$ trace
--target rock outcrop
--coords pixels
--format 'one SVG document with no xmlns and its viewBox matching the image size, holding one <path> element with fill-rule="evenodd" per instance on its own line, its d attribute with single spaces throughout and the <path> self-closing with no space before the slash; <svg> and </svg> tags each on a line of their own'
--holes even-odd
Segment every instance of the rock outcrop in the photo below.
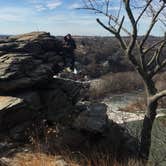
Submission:
<svg viewBox="0 0 166 166">
<path fill-rule="evenodd" d="M 60 66 L 57 64 L 62 63 L 62 57 L 59 55 L 62 50 L 62 46 L 61 41 L 52 36 L 48 33 L 42 32 L 32 33 L 21 35 L 9 37 L 8 39 L 0 41 L 0 90 L 5 92 L 13 90 L 18 90 L 18 89 L 31 87 L 37 84 L 48 80 L 56 73 L 60 70 Z"/>
<path fill-rule="evenodd" d="M 89 84 L 69 79 L 66 79 L 71 77 L 62 78 L 56 75 L 63 69 L 63 46 L 61 40 L 58 39 L 45 32 L 34 32 L 28 34 L 13 36 L 0 40 L 0 135 L 3 135 L 2 144 L 0 136 L 0 156 L 4 156 L 5 150 L 8 155 L 10 150 L 12 151 L 9 141 L 19 143 L 29 139 L 30 134 L 38 134 L 34 136 L 42 138 L 46 136 L 44 132 L 51 130 L 51 135 L 47 133 L 47 138 L 50 144 L 54 141 L 54 147 L 58 149 L 65 146 L 70 148 L 79 150 L 89 145 L 93 145 L 100 144 L 106 146 L 111 145 L 116 145 L 120 150 L 124 142 L 123 132 L 122 128 L 110 121 L 106 113 L 107 109 L 106 105 L 101 103 L 83 102 L 80 101 L 80 97 L 88 97 L 87 89 Z M 108 63 L 102 64 L 108 69 Z M 19 145 L 15 145 L 14 148 L 16 150 Z M 0 166 L 2 160 L 0 158 Z M 80 147 L 80 145 L 86 145 L 84 146 Z M 38 133 L 32 133 L 36 131 Z M 6 135 L 4 140 L 5 133 Z"/>
<path fill-rule="evenodd" d="M 28 128 L 28 125 L 41 118 L 44 118 L 51 122 L 58 121 L 64 121 L 65 117 L 68 118 L 71 111 L 74 110 L 74 104 L 79 100 L 80 92 L 82 87 L 82 83 L 69 80 L 66 81 L 62 79 L 58 78 L 54 78 L 52 77 L 63 69 L 63 60 L 62 55 L 63 49 L 62 42 L 49 34 L 45 32 L 34 32 L 26 34 L 15 36 L 8 37 L 7 39 L 0 40 L 0 132 L 4 131 L 9 133 L 13 138 L 17 138 L 17 132 L 21 132 Z"/>
<path fill-rule="evenodd" d="M 105 104 L 99 103 L 89 103 L 86 107 L 82 107 L 82 111 L 76 119 L 74 123 L 74 127 L 79 130 L 86 131 L 92 133 L 103 133 L 106 128 L 108 124 L 108 117 L 106 111 L 107 113 L 107 106 Z M 85 106 L 85 105 L 86 104 L 82 105 Z"/>
</svg>

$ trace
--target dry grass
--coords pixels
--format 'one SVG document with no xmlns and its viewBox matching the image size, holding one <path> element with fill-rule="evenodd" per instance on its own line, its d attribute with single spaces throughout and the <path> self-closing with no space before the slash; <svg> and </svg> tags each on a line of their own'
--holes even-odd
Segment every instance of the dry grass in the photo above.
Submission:
<svg viewBox="0 0 166 166">
<path fill-rule="evenodd" d="M 120 156 L 116 156 L 111 153 L 108 149 L 104 149 L 97 145 L 93 147 L 92 148 L 90 144 L 88 148 L 86 148 L 86 152 L 72 151 L 71 150 L 66 148 L 65 150 L 56 149 L 55 150 L 53 145 L 54 139 L 48 139 L 50 133 L 51 134 L 56 134 L 52 129 L 46 128 L 44 132 L 47 135 L 43 136 L 47 138 L 42 138 L 42 141 L 40 140 L 38 135 L 33 138 L 33 141 L 31 150 L 26 152 L 24 151 L 19 152 L 15 154 L 11 157 L 9 161 L 8 166 L 134 166 L 143 166 L 142 162 L 132 158 L 125 157 L 125 160 L 119 159 L 122 157 Z M 51 153 L 49 152 L 52 151 Z"/>
<path fill-rule="evenodd" d="M 139 75 L 135 72 L 122 72 L 120 73 L 114 73 L 103 76 L 99 79 L 94 80 L 91 82 L 90 89 L 90 97 L 93 99 L 98 99 L 106 96 L 107 94 L 112 93 L 118 93 L 129 92 L 144 88 L 142 80 Z M 162 72 L 164 73 L 159 73 L 159 74 L 155 76 L 154 81 L 156 82 L 156 86 L 159 91 L 165 89 L 166 89 L 166 72 Z M 166 103 L 164 99 L 160 101 L 162 102 L 162 106 L 165 102 Z"/>
<path fill-rule="evenodd" d="M 139 161 L 133 159 L 127 160 L 124 162 L 123 163 L 118 161 L 111 156 L 111 154 L 97 153 L 93 152 L 90 156 L 85 156 L 81 157 L 77 155 L 78 158 L 76 160 L 76 157 L 72 154 L 68 153 L 68 156 L 66 155 L 62 157 L 63 156 L 58 156 L 48 155 L 41 153 L 20 153 L 16 154 L 9 164 L 9 166 L 143 166 L 143 163 Z M 79 157 L 79 162 L 78 160 Z"/>
<path fill-rule="evenodd" d="M 120 108 L 119 111 L 127 112 L 131 112 L 138 113 L 143 111 L 146 110 L 146 99 L 142 99 L 138 100 L 135 102 L 129 104 L 125 107 L 124 108 Z M 162 98 L 159 102 L 159 104 L 158 108 L 166 108 L 166 101 L 164 97 L 163 100 Z"/>
<path fill-rule="evenodd" d="M 126 107 L 118 109 L 120 110 L 118 111 L 129 112 L 135 112 L 133 113 L 144 111 L 146 108 L 146 104 L 145 100 L 141 99 L 139 100 L 136 101 L 136 102 L 128 104 Z"/>
<path fill-rule="evenodd" d="M 12 161 L 10 165 L 17 166 L 58 166 L 58 164 L 56 164 L 56 157 L 54 156 L 47 155 L 40 153 L 19 153 L 21 154 L 17 154 Z"/>
<path fill-rule="evenodd" d="M 143 84 L 139 76 L 139 75 L 134 72 L 125 72 L 123 73 L 114 73 L 103 76 L 99 79 L 92 81 L 90 88 L 90 90 L 91 98 L 95 98 L 96 99 L 104 96 L 110 93 L 125 92 L 136 90 L 143 88 Z"/>
</svg>

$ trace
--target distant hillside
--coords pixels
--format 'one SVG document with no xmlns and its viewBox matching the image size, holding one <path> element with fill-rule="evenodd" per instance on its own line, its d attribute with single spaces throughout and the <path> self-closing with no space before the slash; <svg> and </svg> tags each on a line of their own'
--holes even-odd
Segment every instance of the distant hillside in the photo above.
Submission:
<svg viewBox="0 0 166 166">
<path fill-rule="evenodd" d="M 10 35 L 0 35 L 0 39 L 3 39 L 8 37 Z"/>
<path fill-rule="evenodd" d="M 124 53 L 122 49 L 121 49 L 117 40 L 115 37 L 103 37 L 83 36 L 74 36 L 77 45 L 76 54 L 77 63 L 77 68 L 83 71 L 83 73 L 95 78 L 99 77 L 104 74 L 106 74 L 109 72 L 122 72 L 129 71 L 133 70 L 132 66 L 124 56 L 123 57 Z M 147 42 L 147 45 L 150 45 L 156 42 L 162 38 L 158 37 L 150 36 Z M 125 40 L 128 41 L 130 37 L 124 37 Z M 137 52 L 135 49 L 135 54 L 137 57 Z M 140 41 L 142 37 L 140 35 Z M 58 37 L 62 39 L 64 38 L 62 37 Z M 150 56 L 153 54 L 149 53 L 151 54 Z"/>
</svg>

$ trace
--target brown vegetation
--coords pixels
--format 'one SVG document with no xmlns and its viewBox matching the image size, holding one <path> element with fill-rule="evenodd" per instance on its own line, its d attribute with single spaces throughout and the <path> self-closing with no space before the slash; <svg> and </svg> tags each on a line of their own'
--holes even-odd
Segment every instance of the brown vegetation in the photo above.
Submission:
<svg viewBox="0 0 166 166">
<path fill-rule="evenodd" d="M 60 148 L 55 148 L 56 141 L 55 138 L 57 137 L 58 131 L 58 130 L 48 127 L 44 127 L 43 125 L 44 129 L 39 127 L 32 136 L 31 140 L 32 144 L 24 148 L 25 147 L 18 148 L 17 152 L 14 155 L 12 152 L 12 156 L 8 156 L 9 158 L 2 160 L 5 165 L 10 166 L 134 166 L 132 165 L 139 166 L 143 166 L 143 163 L 137 159 L 133 157 L 132 157 L 117 156 L 115 156 L 119 154 L 113 154 L 116 153 L 109 148 L 111 147 L 107 148 L 111 145 L 103 146 L 103 147 L 99 144 L 97 144 L 93 146 L 91 144 L 85 145 L 80 145 L 80 149 L 86 147 L 86 151 L 72 150 L 64 145 L 64 147 Z M 41 132 L 43 132 L 42 136 L 41 137 Z M 0 159 L 0 163 L 1 165 L 1 160 Z"/>
<path fill-rule="evenodd" d="M 120 72 L 118 73 L 111 73 L 103 76 L 98 79 L 96 79 L 91 82 L 90 89 L 90 97 L 94 99 L 98 99 L 104 97 L 109 94 L 112 93 L 117 93 L 130 92 L 138 90 L 143 90 L 143 83 L 141 80 L 139 75 L 135 72 Z M 162 72 L 162 73 L 157 74 L 154 80 L 156 83 L 157 88 L 159 91 L 165 89 L 166 87 L 166 72 Z M 160 103 L 165 106 L 165 98 L 164 98 L 160 100 Z M 137 101 L 136 102 L 137 104 Z"/>
<path fill-rule="evenodd" d="M 138 112 L 138 113 L 145 110 L 146 108 L 146 104 L 145 100 L 139 100 L 133 103 L 128 104 L 126 107 L 118 109 L 120 110 L 118 111 L 129 112 L 134 112 L 134 113 Z"/>
<path fill-rule="evenodd" d="M 134 72 L 123 72 L 119 73 L 114 73 L 108 74 L 104 76 L 103 76 L 99 79 L 97 79 L 91 82 L 90 91 L 91 97 L 96 99 L 99 98 L 103 97 L 110 93 L 115 93 L 130 92 L 135 90 L 142 89 L 143 88 L 143 84 L 141 80 L 140 79 L 139 75 Z"/>
<path fill-rule="evenodd" d="M 134 166 L 143 166 L 143 162 L 133 159 L 129 159 L 123 162 L 121 162 L 114 158 L 111 154 L 107 153 L 103 153 L 98 151 L 93 152 L 88 156 L 86 156 L 80 153 L 74 153 L 66 151 L 67 152 L 63 152 L 63 156 L 45 154 L 41 152 L 35 153 L 24 153 L 26 152 L 16 154 L 12 161 L 10 162 L 9 166 L 63 166 L 67 165 L 65 166 Z"/>
<path fill-rule="evenodd" d="M 144 99 L 138 99 L 137 101 L 129 103 L 126 107 L 118 109 L 120 110 L 118 111 L 129 112 L 135 112 L 133 113 L 139 112 L 137 113 L 141 112 L 145 112 L 144 111 L 146 108 L 146 100 Z M 159 105 L 158 108 L 166 108 L 166 101 L 164 97 L 163 99 L 159 101 Z"/>
</svg>

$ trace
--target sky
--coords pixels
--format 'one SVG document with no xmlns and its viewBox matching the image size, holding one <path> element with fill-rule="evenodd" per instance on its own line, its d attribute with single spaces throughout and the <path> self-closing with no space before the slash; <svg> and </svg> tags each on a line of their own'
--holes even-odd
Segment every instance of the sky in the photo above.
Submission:
<svg viewBox="0 0 166 166">
<path fill-rule="evenodd" d="M 96 22 L 96 18 L 99 17 L 105 21 L 105 18 L 94 13 L 89 11 L 82 10 L 76 9 L 84 6 L 81 0 L 0 0 L 0 34 L 20 34 L 29 32 L 34 31 L 43 31 L 52 32 L 50 33 L 57 36 L 60 35 L 64 35 L 70 33 L 73 35 L 104 36 L 108 36 L 111 34 L 105 30 Z M 140 35 L 144 33 L 146 24 L 149 24 L 148 19 L 144 19 L 141 23 L 140 30 Z M 152 35 L 162 36 L 164 31 L 159 25 L 158 28 L 154 29 Z M 112 12 L 117 10 L 117 3 L 114 3 L 111 8 Z M 126 24 L 126 28 L 130 28 L 128 24 Z"/>
</svg>

